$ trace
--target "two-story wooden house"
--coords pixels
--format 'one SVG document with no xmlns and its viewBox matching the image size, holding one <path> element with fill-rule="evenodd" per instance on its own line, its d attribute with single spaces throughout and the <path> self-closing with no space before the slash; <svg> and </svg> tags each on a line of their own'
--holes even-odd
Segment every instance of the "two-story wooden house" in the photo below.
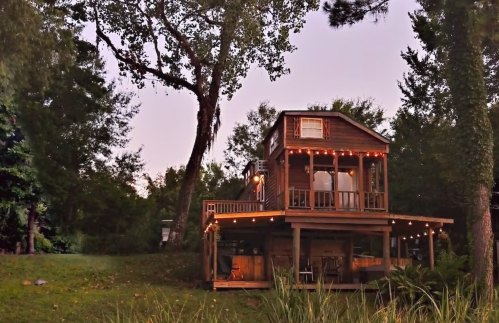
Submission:
<svg viewBox="0 0 499 323">
<path fill-rule="evenodd" d="M 359 284 L 376 276 L 371 274 L 388 275 L 393 265 L 404 265 L 411 260 L 401 258 L 401 246 L 404 240 L 417 239 L 428 239 L 430 248 L 430 263 L 433 267 L 433 240 L 434 232 L 453 220 L 390 214 L 388 204 L 387 155 L 389 151 L 389 140 L 340 113 L 320 111 L 283 111 L 264 140 L 265 160 L 250 161 L 244 171 L 244 187 L 236 201 L 204 201 L 201 218 L 202 231 L 204 235 L 202 255 L 204 280 L 211 283 L 213 288 L 263 288 L 271 286 L 273 267 L 292 268 L 295 280 L 312 289 L 319 275 L 332 280 L 334 288 L 359 288 Z M 354 257 L 353 247 L 355 238 L 383 236 L 383 258 L 366 258 Z M 396 250 L 394 259 L 390 257 L 391 249 Z"/>
</svg>

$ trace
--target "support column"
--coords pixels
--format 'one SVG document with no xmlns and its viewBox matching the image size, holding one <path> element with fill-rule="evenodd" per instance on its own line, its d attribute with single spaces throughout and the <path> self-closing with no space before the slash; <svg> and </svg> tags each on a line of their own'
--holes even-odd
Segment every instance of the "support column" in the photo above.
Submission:
<svg viewBox="0 0 499 323">
<path fill-rule="evenodd" d="M 390 259 L 390 235 L 389 231 L 384 231 L 383 234 L 383 257 L 384 273 L 386 277 L 389 277 L 390 275 L 391 262 Z"/>
<path fill-rule="evenodd" d="M 359 167 L 358 176 L 359 199 L 359 203 L 360 211 L 364 211 L 365 203 L 364 199 L 363 176 L 363 153 L 359 153 L 359 160 L 358 169 Z"/>
<path fill-rule="evenodd" d="M 379 194 L 380 186 L 380 163 L 381 162 L 377 161 L 375 163 L 375 189 Z"/>
<path fill-rule="evenodd" d="M 399 235 L 397 238 L 397 266 L 402 266 L 401 261 L 401 239 Z"/>
<path fill-rule="evenodd" d="M 312 151 L 310 155 L 310 163 L 309 167 L 310 179 L 310 209 L 313 210 L 314 210 L 315 202 L 315 197 L 313 184 L 314 182 L 314 152 Z"/>
<path fill-rule="evenodd" d="M 387 160 L 387 156 L 386 152 L 383 156 L 384 170 L 383 168 L 384 182 L 384 203 L 385 211 L 388 212 L 389 212 L 389 208 L 388 203 L 389 199 L 388 198 L 388 169 Z"/>
<path fill-rule="evenodd" d="M 347 266 L 349 283 L 352 283 L 353 281 L 353 258 L 354 260 L 353 253 L 353 237 L 349 237 L 347 240 L 347 250 L 346 254 Z"/>
<path fill-rule="evenodd" d="M 409 240 L 406 240 L 404 245 L 405 247 L 405 256 L 406 258 L 410 258 L 409 255 L 409 247 L 408 249 Z"/>
<path fill-rule="evenodd" d="M 294 228 L 293 237 L 293 272 L 295 283 L 298 284 L 299 282 L 299 268 L 300 248 L 300 227 L 296 227 Z"/>
<path fill-rule="evenodd" d="M 335 175 L 334 184 L 334 195 L 335 209 L 338 211 L 340 208 L 340 202 L 339 185 L 338 181 L 339 177 L 338 173 L 339 169 L 338 161 L 339 157 L 340 156 L 335 155 L 334 157 L 333 155 L 334 161 L 334 177 Z"/>
<path fill-rule="evenodd" d="M 214 231 L 212 231 L 213 247 L 213 281 L 216 281 L 217 277 L 217 240 L 216 235 Z"/>
<path fill-rule="evenodd" d="M 499 268 L 499 240 L 496 240 L 496 252 L 498 267 Z M 499 279 L 499 270 L 498 271 L 498 281 Z"/>
<path fill-rule="evenodd" d="M 433 233 L 432 235 L 433 229 L 430 228 L 428 232 L 429 238 L 429 251 L 430 265 L 430 269 L 434 270 L 434 254 L 433 237 Z"/>
<path fill-rule="evenodd" d="M 284 153 L 284 202 L 284 206 L 285 210 L 289 209 L 289 150 L 285 148 Z"/>
</svg>

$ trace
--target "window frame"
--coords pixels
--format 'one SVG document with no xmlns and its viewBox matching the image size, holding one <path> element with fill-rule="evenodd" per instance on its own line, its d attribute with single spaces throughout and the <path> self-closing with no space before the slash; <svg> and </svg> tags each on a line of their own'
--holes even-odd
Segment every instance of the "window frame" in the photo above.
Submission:
<svg viewBox="0 0 499 323">
<path fill-rule="evenodd" d="M 323 118 L 316 118 L 302 117 L 300 120 L 300 138 L 320 139 L 324 139 L 324 122 Z M 308 136 L 304 136 L 304 131 L 303 133 L 304 127 L 304 120 L 309 120 L 320 121 L 320 126 L 321 124 L 320 131 L 320 137 Z M 306 128 L 309 129 L 317 129 L 315 128 Z"/>
</svg>

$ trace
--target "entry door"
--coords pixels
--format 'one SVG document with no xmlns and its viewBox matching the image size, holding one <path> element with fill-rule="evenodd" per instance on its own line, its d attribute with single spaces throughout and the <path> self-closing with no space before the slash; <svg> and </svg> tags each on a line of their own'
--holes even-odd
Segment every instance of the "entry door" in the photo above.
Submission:
<svg viewBox="0 0 499 323">
<path fill-rule="evenodd" d="M 357 173 L 358 172 L 354 171 L 349 172 L 338 172 L 338 185 L 340 204 L 340 208 L 347 209 L 356 209 L 358 204 L 358 198 L 357 191 L 358 187 L 357 182 Z"/>
</svg>

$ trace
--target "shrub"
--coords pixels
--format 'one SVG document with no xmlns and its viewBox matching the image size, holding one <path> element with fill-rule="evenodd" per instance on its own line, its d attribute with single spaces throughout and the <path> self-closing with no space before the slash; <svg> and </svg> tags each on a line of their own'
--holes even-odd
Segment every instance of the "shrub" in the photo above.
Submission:
<svg viewBox="0 0 499 323">
<path fill-rule="evenodd" d="M 41 253 L 52 253 L 53 249 L 53 246 L 50 240 L 49 240 L 42 234 L 36 230 L 35 231 L 35 251 Z"/>
</svg>

